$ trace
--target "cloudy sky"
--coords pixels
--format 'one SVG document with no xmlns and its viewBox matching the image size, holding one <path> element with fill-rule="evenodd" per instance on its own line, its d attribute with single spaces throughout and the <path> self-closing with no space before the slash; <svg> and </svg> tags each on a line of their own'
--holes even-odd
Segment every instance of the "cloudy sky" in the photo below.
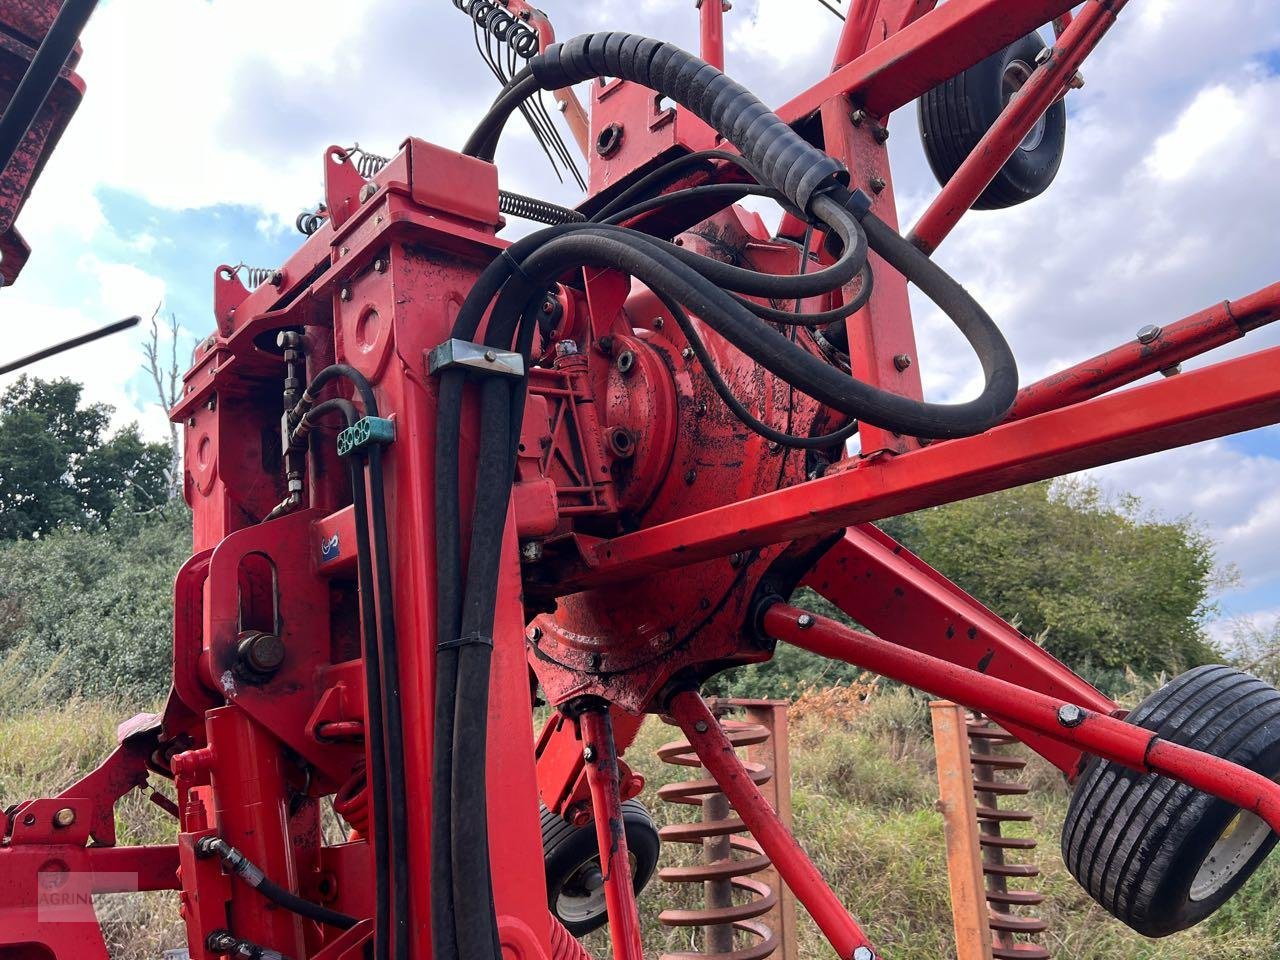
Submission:
<svg viewBox="0 0 1280 960">
<path fill-rule="evenodd" d="M 277 265 L 297 244 L 292 219 L 321 196 L 321 154 L 326 145 L 356 142 L 386 154 L 408 133 L 456 148 L 495 92 L 494 82 L 474 52 L 469 24 L 448 0 L 105 0 L 84 36 L 87 97 L 19 222 L 35 253 L 18 284 L 0 294 L 6 358 L 132 313 L 149 316 L 158 304 L 176 313 L 188 338 L 212 329 L 211 274 L 220 262 Z M 1070 97 L 1067 159 L 1050 193 L 1016 210 L 969 216 L 936 257 L 978 296 L 1009 335 L 1027 382 L 1128 339 L 1142 324 L 1167 322 L 1226 298 L 1247 294 L 1279 278 L 1280 12 L 1271 0 L 1135 0 L 1085 68 L 1086 87 Z M 1246 616 L 1271 623 L 1280 612 L 1280 433 L 1274 428 L 1097 471 L 1109 489 L 1136 492 L 1159 515 L 1196 517 L 1218 542 L 1220 558 L 1239 567 L 1242 583 L 1222 598 L 1226 618 Z M 830 60 L 839 23 L 814 0 L 737 0 L 727 19 L 729 70 L 770 102 L 779 104 L 820 77 Z M 86 382 L 89 397 L 116 405 L 119 421 L 138 420 L 157 438 L 165 428 L 139 367 L 139 333 L 31 369 L 38 376 L 68 375 Z M 694 0 L 543 0 L 561 36 L 607 27 L 641 32 L 695 46 Z M 922 368 L 930 397 L 955 400 L 975 390 L 977 369 L 944 320 L 918 303 Z M 903 222 L 911 222 L 936 190 L 919 145 L 913 109 L 894 115 L 890 143 Z M 554 179 L 532 142 L 513 126 L 499 159 L 504 186 L 569 203 L 578 198 Z M 1263 330 L 1207 359 L 1280 343 L 1280 330 Z"/>
</svg>

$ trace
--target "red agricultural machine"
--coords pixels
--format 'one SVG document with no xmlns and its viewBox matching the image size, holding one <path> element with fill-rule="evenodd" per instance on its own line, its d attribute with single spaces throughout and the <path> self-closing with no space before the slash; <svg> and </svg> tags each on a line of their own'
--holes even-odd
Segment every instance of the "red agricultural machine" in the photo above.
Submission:
<svg viewBox="0 0 1280 960">
<path fill-rule="evenodd" d="M 1066 94 L 1126 0 L 894 0 L 850 0 L 831 73 L 774 113 L 723 72 L 722 3 L 703 0 L 701 57 L 644 36 L 599 32 L 556 44 L 546 17 L 520 0 L 457 0 L 505 87 L 461 151 L 410 138 L 388 159 L 337 146 L 324 153 L 324 205 L 299 219 L 307 239 L 278 269 L 218 268 L 214 331 L 201 343 L 173 416 L 185 430 L 185 494 L 194 514 L 194 553 L 175 580 L 173 690 L 162 713 L 123 724 L 118 748 L 95 772 L 58 794 L 10 806 L 0 853 L 0 958 L 105 958 L 93 916 L 61 914 L 65 902 L 122 889 L 179 890 L 191 957 L 563 960 L 588 956 L 572 934 L 608 922 L 614 960 L 641 958 L 633 849 L 646 825 L 624 811 L 644 787 L 622 758 L 646 713 L 675 721 L 762 851 L 844 960 L 881 955 L 759 793 L 698 691 L 709 677 L 792 644 L 962 703 L 996 720 L 1075 783 L 1062 853 L 1081 885 L 1113 915 L 1149 937 L 1185 929 L 1218 909 L 1273 848 L 1280 820 L 1280 692 L 1227 667 L 1202 667 L 1175 680 L 1129 714 L 873 525 L 883 518 L 1280 421 L 1280 348 L 1181 373 L 1178 364 L 1280 317 L 1280 284 L 1207 308 L 1021 389 L 1012 355 L 992 318 L 929 257 L 966 210 L 1028 201 L 1049 186 L 1063 152 Z M 560 164 L 573 164 L 539 98 L 553 92 L 588 163 L 587 195 L 575 210 L 502 191 L 493 158 L 505 123 L 519 111 Z M 907 297 L 908 283 L 937 303 L 971 344 L 985 375 L 980 396 L 956 406 L 924 401 Z M 899 233 L 886 147 L 888 115 L 914 101 L 941 193 L 906 236 Z M 117 845 L 116 801 L 159 780 L 173 783 L 174 843 L 150 848 Z M 789 605 L 803 583 L 847 613 L 865 633 Z M 588 842 L 579 861 L 553 875 L 543 847 L 567 834 Z M 737 202 L 758 195 L 785 208 L 776 232 Z M 344 842 L 324 842 L 320 812 L 331 802 L 350 830 Z M 768 956 L 744 917 L 734 959 Z M 739 875 L 754 854 L 739 846 L 708 871 Z M 20 12 L 56 3 L 4 3 L 7 45 Z M 504 240 L 506 216 L 541 221 L 539 229 Z M 531 722 L 538 694 L 556 711 L 538 735 Z"/>
</svg>

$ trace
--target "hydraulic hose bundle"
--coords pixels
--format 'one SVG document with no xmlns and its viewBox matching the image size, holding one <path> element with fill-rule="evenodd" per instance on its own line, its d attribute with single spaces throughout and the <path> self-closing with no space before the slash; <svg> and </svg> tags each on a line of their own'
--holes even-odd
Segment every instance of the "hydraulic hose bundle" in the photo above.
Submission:
<svg viewBox="0 0 1280 960">
<path fill-rule="evenodd" d="M 481 273 L 460 311 L 451 336 L 473 342 L 487 312 L 484 347 L 523 354 L 527 366 L 536 327 L 535 314 L 550 284 L 569 271 L 588 266 L 618 270 L 645 282 L 669 308 L 721 394 L 739 416 L 750 416 L 718 377 L 687 310 L 784 382 L 849 417 L 912 436 L 942 438 L 978 433 L 1001 420 L 1017 390 L 1016 368 L 1007 344 L 987 314 L 953 279 L 869 212 L 866 195 L 848 190 L 844 167 L 798 135 L 745 88 L 701 60 L 667 43 L 623 33 L 588 34 L 550 48 L 512 79 L 470 139 L 463 152 L 492 161 L 505 121 L 535 94 L 607 75 L 647 86 L 694 112 L 741 152 L 713 151 L 682 159 L 639 182 L 588 222 L 557 225 L 519 239 Z M 460 518 L 459 444 L 465 373 L 454 366 L 440 370 L 436 464 L 437 549 L 439 603 L 432 842 L 433 954 L 440 960 L 500 958 L 492 900 L 486 825 L 484 757 L 488 703 L 488 682 L 499 562 L 525 393 L 524 379 L 489 375 L 478 385 L 481 433 L 471 523 Z M 799 346 L 772 324 L 817 325 L 847 316 L 870 295 L 869 249 L 873 249 L 944 309 L 976 351 L 986 379 L 978 398 L 956 406 L 928 403 L 898 396 L 852 379 Z M 833 265 L 792 276 L 769 275 L 717 261 L 620 224 L 652 207 L 703 196 L 734 199 L 750 194 L 770 195 L 838 242 L 840 252 Z M 739 164 L 756 184 L 715 184 L 649 197 L 649 190 L 680 166 L 715 158 Z M 746 297 L 804 300 L 851 285 L 862 278 L 855 306 L 808 317 L 761 306 Z M 773 435 L 795 447 L 810 439 L 829 445 L 848 435 L 846 431 L 823 438 L 798 438 L 773 430 Z M 467 569 L 462 566 L 462 536 L 470 535 Z"/>
</svg>

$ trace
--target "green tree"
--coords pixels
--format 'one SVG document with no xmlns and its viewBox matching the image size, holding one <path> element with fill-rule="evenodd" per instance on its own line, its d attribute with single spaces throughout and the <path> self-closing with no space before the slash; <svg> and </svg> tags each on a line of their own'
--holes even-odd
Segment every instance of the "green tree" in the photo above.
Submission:
<svg viewBox="0 0 1280 960">
<path fill-rule="evenodd" d="M 104 404 L 82 404 L 82 386 L 64 377 L 50 382 L 23 376 L 0 395 L 0 539 L 24 539 L 43 535 L 64 524 L 82 528 L 106 524 L 121 502 L 140 510 L 158 507 L 168 500 L 166 472 L 170 457 L 168 445 L 144 442 L 134 424 L 107 436 L 112 407 Z"/>
<path fill-rule="evenodd" d="M 163 693 L 169 685 L 172 659 L 173 583 L 175 574 L 191 551 L 191 516 L 180 500 L 147 514 L 120 512 L 109 528 L 64 525 L 39 538 L 0 543 L 0 659 L 29 677 L 47 677 L 44 688 L 52 695 L 124 696 L 144 703 Z"/>
<path fill-rule="evenodd" d="M 1189 519 L 1161 520 L 1145 514 L 1137 497 L 1107 498 L 1096 485 L 1079 480 L 1038 483 L 897 518 L 883 524 L 886 530 L 974 596 L 1032 636 L 1039 637 L 1049 651 L 1072 666 L 1091 671 L 1177 672 L 1221 657 L 1204 632 L 1205 622 L 1216 609 L 1212 598 L 1225 581 L 1216 564 L 1212 541 Z"/>
<path fill-rule="evenodd" d="M 1128 686 L 1127 670 L 1146 677 L 1179 671 L 1223 657 L 1205 635 L 1205 622 L 1216 609 L 1211 599 L 1233 573 L 1217 570 L 1212 543 L 1190 520 L 1159 520 L 1144 513 L 1137 497 L 1108 498 L 1094 485 L 1079 480 L 1036 484 L 891 519 L 882 524 L 886 531 L 997 613 L 1008 619 L 1089 680 L 1113 693 Z M 805 689 L 855 681 L 862 671 L 781 644 L 771 662 L 729 670 L 712 681 L 715 694 L 743 697 L 791 697 Z M 1280 675 L 1280 630 L 1254 635 L 1252 645 L 1264 676 Z M 812 591 L 801 590 L 795 604 L 847 623 L 850 619 Z"/>
</svg>

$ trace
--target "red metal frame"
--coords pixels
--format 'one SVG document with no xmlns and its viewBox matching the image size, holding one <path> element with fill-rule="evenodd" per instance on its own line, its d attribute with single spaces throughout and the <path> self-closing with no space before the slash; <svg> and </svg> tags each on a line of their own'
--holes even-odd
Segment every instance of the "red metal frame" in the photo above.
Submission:
<svg viewBox="0 0 1280 960">
<path fill-rule="evenodd" d="M 644 712 L 670 711 L 772 860 L 843 956 L 871 957 L 866 938 L 762 800 L 690 684 L 731 664 L 767 659 L 774 638 L 879 671 L 990 713 L 1068 774 L 1087 752 L 1169 775 L 1280 822 L 1280 788 L 1231 764 L 1159 741 L 1114 717 L 1115 704 L 868 522 L 876 519 L 1280 421 L 1280 347 L 1116 392 L 1280 317 L 1280 284 L 1200 312 L 1022 389 L 1007 422 L 981 436 L 930 444 L 864 425 L 860 454 L 819 469 L 745 431 L 725 413 L 671 317 L 649 290 L 605 270 L 565 277 L 530 385 L 500 577 L 487 761 L 495 904 L 504 951 L 517 959 L 579 956 L 548 920 L 534 797 L 579 825 L 594 820 L 606 863 L 615 959 L 641 955 L 619 804 L 644 786 L 616 755 L 633 740 Z M 305 509 L 261 523 L 287 491 L 271 460 L 277 453 L 282 361 L 271 346 L 278 331 L 301 332 L 309 372 L 340 361 L 365 374 L 398 433 L 385 458 L 409 798 L 407 845 L 414 882 L 403 928 L 414 956 L 430 957 L 430 822 L 435 623 L 433 472 L 436 388 L 424 358 L 444 338 L 479 270 L 502 251 L 495 167 L 413 139 L 369 181 L 339 147 L 324 156 L 327 220 L 269 282 L 251 291 L 221 270 L 215 281 L 215 333 L 202 344 L 173 417 L 185 425 L 187 498 L 195 513 L 195 553 L 175 582 L 174 690 L 162 717 L 133 724 L 104 766 L 58 797 L 25 801 L 11 812 L 0 849 L 0 946 L 45 944 L 56 957 L 106 958 L 96 932 L 39 921 L 35 881 L 54 861 L 73 871 L 136 871 L 141 889 L 180 888 L 193 958 L 213 960 L 205 938 L 221 928 L 298 958 L 357 959 L 371 933 L 367 920 L 343 935 L 273 909 L 195 849 L 201 837 L 223 834 L 283 887 L 361 918 L 372 915 L 363 664 L 355 608 L 355 517 L 330 426 L 320 427 L 305 469 Z M 936 248 L 1111 24 L 1125 0 L 1091 0 L 1074 20 L 1065 0 L 854 0 L 829 75 L 779 111 L 845 163 L 884 221 L 897 224 L 883 125 L 889 112 L 1028 32 L 1054 21 L 1053 52 L 915 227 L 919 245 Z M 589 151 L 592 198 L 610 196 L 663 159 L 717 142 L 707 126 L 631 84 L 592 84 L 591 130 L 574 126 L 584 148 L 611 124 L 623 130 L 616 153 Z M 905 281 L 878 263 L 875 297 L 848 322 L 854 376 L 911 397 L 922 395 Z M 645 221 L 698 251 L 781 274 L 799 268 L 793 220 L 774 238 L 753 213 L 697 207 L 667 211 Z M 707 329 L 707 345 L 736 393 L 798 432 L 830 426 L 831 412 L 775 382 Z M 172 778 L 178 794 L 176 844 L 146 849 L 113 847 L 113 804 L 152 775 Z M 860 634 L 771 601 L 804 580 L 878 635 Z M 276 677 L 246 681 L 238 661 L 249 630 L 279 633 L 290 655 Z M 345 844 L 320 843 L 317 804 L 338 792 L 355 830 Z M 532 745 L 530 675 L 560 711 Z M 703 51 L 723 57 L 720 0 L 702 3 Z M 467 500 L 478 430 L 469 394 L 460 457 Z M 508 6 L 550 42 L 550 23 L 523 1 Z M 1066 728 L 1056 713 L 1065 702 L 1085 709 L 1084 722 Z M 692 175 L 689 182 L 734 177 L 729 167 Z"/>
</svg>

